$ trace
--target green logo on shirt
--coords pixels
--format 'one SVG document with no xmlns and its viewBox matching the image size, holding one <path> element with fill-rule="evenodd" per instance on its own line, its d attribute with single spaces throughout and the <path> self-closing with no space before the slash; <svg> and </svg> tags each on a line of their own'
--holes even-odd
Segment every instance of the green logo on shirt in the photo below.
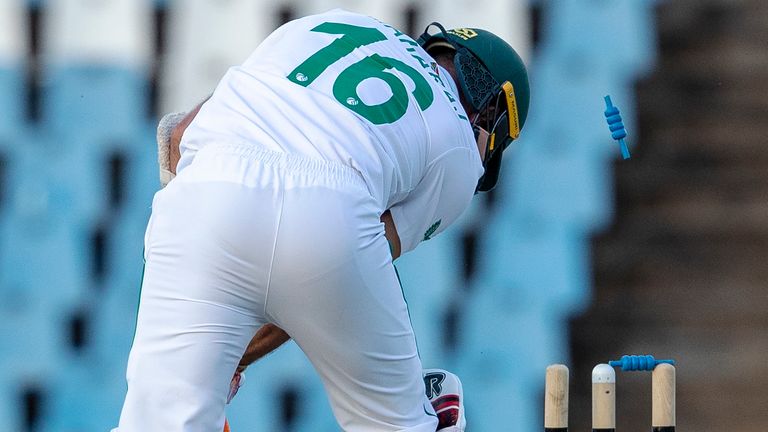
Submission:
<svg viewBox="0 0 768 432">
<path fill-rule="evenodd" d="M 441 220 L 439 220 L 429 227 L 429 228 L 425 233 L 422 241 L 426 241 L 429 240 L 439 227 L 441 223 Z"/>
</svg>

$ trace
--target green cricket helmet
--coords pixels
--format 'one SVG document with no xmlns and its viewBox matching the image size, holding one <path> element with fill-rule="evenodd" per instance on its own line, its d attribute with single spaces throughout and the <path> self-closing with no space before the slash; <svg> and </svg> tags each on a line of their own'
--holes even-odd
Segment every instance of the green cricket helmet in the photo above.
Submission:
<svg viewBox="0 0 768 432">
<path fill-rule="evenodd" d="M 488 138 L 484 160 L 484 173 L 478 182 L 477 191 L 489 191 L 497 184 L 503 151 L 518 137 L 527 117 L 529 107 L 530 93 L 527 70 L 522 60 L 515 50 L 501 38 L 488 31 L 474 28 L 461 28 L 446 30 L 438 22 L 432 22 L 417 41 L 428 53 L 439 48 L 448 48 L 454 51 L 454 63 L 459 87 L 465 100 L 472 108 L 475 114 L 470 120 L 477 139 L 483 129 L 488 134 Z M 440 28 L 440 33 L 430 35 L 429 30 L 433 26 Z"/>
</svg>

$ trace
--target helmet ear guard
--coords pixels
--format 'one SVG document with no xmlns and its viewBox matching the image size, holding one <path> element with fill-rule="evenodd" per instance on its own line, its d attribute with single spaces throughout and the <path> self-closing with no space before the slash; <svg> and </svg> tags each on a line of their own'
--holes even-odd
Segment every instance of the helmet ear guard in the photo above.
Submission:
<svg viewBox="0 0 768 432">
<path fill-rule="evenodd" d="M 489 191 L 494 188 L 498 180 L 503 151 L 520 135 L 520 127 L 519 114 L 513 85 L 508 81 L 501 85 L 501 90 L 496 96 L 496 101 L 493 111 L 493 117 L 486 116 L 485 124 L 489 132 L 483 165 L 484 173 L 478 183 L 476 191 L 481 192 Z M 477 119 L 473 124 L 473 129 L 483 128 L 483 125 L 479 125 Z M 490 102 L 485 109 L 490 110 Z"/>
</svg>

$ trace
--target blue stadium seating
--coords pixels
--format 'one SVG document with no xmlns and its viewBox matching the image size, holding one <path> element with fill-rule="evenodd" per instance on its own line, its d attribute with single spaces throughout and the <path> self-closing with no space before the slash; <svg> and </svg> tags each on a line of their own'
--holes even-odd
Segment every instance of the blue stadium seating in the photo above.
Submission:
<svg viewBox="0 0 768 432">
<path fill-rule="evenodd" d="M 0 100 L 0 135 L 3 140 L 7 140 L 10 135 L 24 124 L 24 111 L 25 105 L 23 101 L 24 82 L 23 71 L 19 69 L 0 68 L 0 94 L 5 95 Z M 8 142 L 0 142 L 0 148 L 7 146 Z"/>
</svg>

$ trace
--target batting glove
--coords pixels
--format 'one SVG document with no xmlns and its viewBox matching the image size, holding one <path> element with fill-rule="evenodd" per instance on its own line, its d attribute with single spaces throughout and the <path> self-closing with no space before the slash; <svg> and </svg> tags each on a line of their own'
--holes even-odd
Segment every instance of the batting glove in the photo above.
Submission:
<svg viewBox="0 0 768 432">
<path fill-rule="evenodd" d="M 464 432 L 466 425 L 463 400 L 463 390 L 461 382 L 457 375 L 441 369 L 425 369 L 423 372 L 423 377 L 426 389 L 426 393 L 438 417 L 438 421 L 437 432 Z"/>
<path fill-rule="evenodd" d="M 170 156 L 170 142 L 172 133 L 175 127 L 183 120 L 187 113 L 179 112 L 167 114 L 160 120 L 157 129 L 157 135 L 159 174 L 161 187 L 165 187 L 176 175 L 171 171 Z"/>
</svg>

